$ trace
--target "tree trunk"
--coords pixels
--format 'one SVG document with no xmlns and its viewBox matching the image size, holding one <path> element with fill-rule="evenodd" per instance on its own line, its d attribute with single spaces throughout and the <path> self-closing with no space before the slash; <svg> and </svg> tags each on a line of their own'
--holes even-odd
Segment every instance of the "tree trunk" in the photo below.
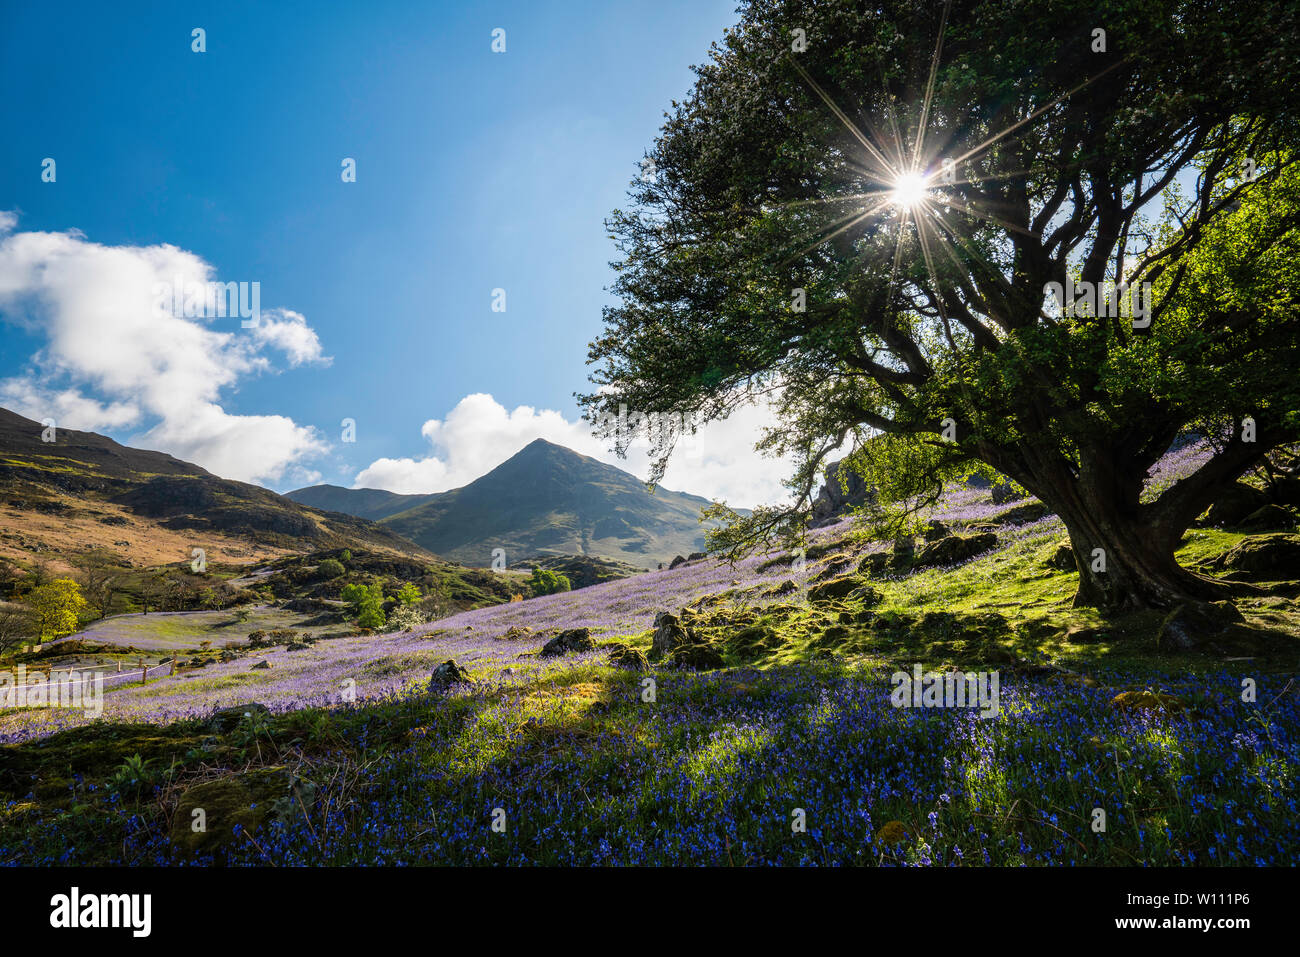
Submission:
<svg viewBox="0 0 1300 957">
<path fill-rule="evenodd" d="M 1062 472 L 1018 479 L 1059 515 L 1068 532 L 1080 578 L 1074 606 L 1093 606 L 1106 614 L 1169 608 L 1188 602 L 1211 601 L 1229 597 L 1232 586 L 1197 574 L 1180 566 L 1173 555 L 1185 530 L 1140 503 L 1141 480 L 1117 477 L 1103 459 L 1078 477 Z"/>
</svg>

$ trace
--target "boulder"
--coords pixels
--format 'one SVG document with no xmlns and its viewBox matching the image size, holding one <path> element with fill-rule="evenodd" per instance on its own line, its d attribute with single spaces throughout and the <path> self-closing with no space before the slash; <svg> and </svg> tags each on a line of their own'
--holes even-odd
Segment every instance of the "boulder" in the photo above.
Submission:
<svg viewBox="0 0 1300 957">
<path fill-rule="evenodd" d="M 824 581 L 810 587 L 808 593 L 809 599 L 814 602 L 822 602 L 844 598 L 864 584 L 855 576 L 849 575 Z"/>
<path fill-rule="evenodd" d="M 765 591 L 764 594 L 767 597 L 773 597 L 785 595 L 793 593 L 797 591 L 799 586 L 791 579 L 786 579 L 777 585 Z"/>
<path fill-rule="evenodd" d="M 250 670 L 269 670 L 271 666 L 268 660 L 262 660 L 251 666 Z"/>
<path fill-rule="evenodd" d="M 691 668 L 695 670 L 710 670 L 723 667 L 724 661 L 720 653 L 710 644 L 700 642 L 678 646 L 672 653 L 672 661 L 677 665 Z"/>
<path fill-rule="evenodd" d="M 952 534 L 950 528 L 942 522 L 935 520 L 928 522 L 924 530 L 923 535 L 925 542 L 930 543 L 946 537 Z"/>
<path fill-rule="evenodd" d="M 431 674 L 430 691 L 445 689 L 460 684 L 473 683 L 469 673 L 464 667 L 457 664 L 454 659 L 450 659 L 434 668 Z"/>
<path fill-rule="evenodd" d="M 842 460 L 829 463 L 825 471 L 825 481 L 813 503 L 810 521 L 810 528 L 823 527 L 834 523 L 854 509 L 874 500 L 874 491 L 868 488 L 858 473 L 849 468 L 841 468 Z"/>
<path fill-rule="evenodd" d="M 932 543 L 924 549 L 915 564 L 918 568 L 938 567 L 950 567 L 967 561 L 998 546 L 998 538 L 993 532 L 967 536 L 954 535 Z"/>
<path fill-rule="evenodd" d="M 1237 577 L 1261 581 L 1291 581 L 1300 579 L 1300 535 L 1273 534 L 1249 537 L 1242 540 L 1214 564 L 1226 571 L 1237 573 Z"/>
<path fill-rule="evenodd" d="M 270 711 L 264 704 L 253 702 L 242 704 L 215 710 L 209 723 L 218 731 L 227 732 L 237 727 L 242 720 L 247 717 L 251 719 L 269 717 Z"/>
<path fill-rule="evenodd" d="M 1199 648 L 1208 642 L 1220 637 L 1232 626 L 1242 623 L 1244 619 L 1239 611 L 1228 602 L 1188 602 L 1172 610 L 1162 623 L 1157 634 L 1157 646 L 1164 649 L 1183 651 Z"/>
<path fill-rule="evenodd" d="M 911 536 L 897 538 L 892 545 L 890 564 L 895 571 L 906 571 L 912 567 L 916 553 L 915 542 Z"/>
<path fill-rule="evenodd" d="M 648 660 L 642 652 L 622 643 L 615 643 L 607 646 L 609 653 L 609 660 L 613 666 L 635 671 L 648 671 L 650 667 Z"/>
<path fill-rule="evenodd" d="M 1025 493 L 1019 490 L 1010 482 L 998 482 L 992 486 L 991 494 L 993 502 L 998 505 L 1005 504 L 1025 497 Z"/>
<path fill-rule="evenodd" d="M 1234 482 L 1213 503 L 1202 520 L 1202 524 L 1217 527 L 1233 527 L 1258 510 L 1269 504 L 1268 496 L 1260 490 L 1241 482 Z"/>
<path fill-rule="evenodd" d="M 283 767 L 269 767 L 225 776 L 195 785 L 182 792 L 172 820 L 170 839 L 174 852 L 185 855 L 220 853 L 223 847 L 247 843 L 244 834 L 252 835 L 269 819 L 289 820 L 314 805 L 316 789 L 309 781 L 299 779 Z M 201 830 L 194 829 L 200 820 L 203 826 Z"/>
<path fill-rule="evenodd" d="M 707 557 L 707 553 L 703 552 L 695 552 L 688 555 L 686 561 L 689 562 L 699 561 Z"/>
<path fill-rule="evenodd" d="M 889 568 L 891 555 L 887 552 L 878 552 L 864 555 L 858 565 L 858 574 L 866 576 L 880 576 Z"/>
<path fill-rule="evenodd" d="M 852 558 L 844 553 L 831 557 L 815 576 L 815 580 L 822 581 L 835 577 L 843 572 L 853 564 Z"/>
<path fill-rule="evenodd" d="M 1071 572 L 1077 570 L 1072 544 L 1068 540 L 1057 543 L 1052 554 L 1044 564 L 1048 567 L 1061 571 Z"/>
<path fill-rule="evenodd" d="M 684 556 L 678 555 L 672 559 L 669 565 L 669 569 L 675 569 L 686 562 L 687 560 Z"/>
<path fill-rule="evenodd" d="M 678 617 L 668 612 L 661 612 L 656 615 L 654 625 L 655 629 L 649 658 L 657 659 L 670 654 L 678 647 L 695 643 L 695 637 L 688 629 L 684 627 Z"/>
<path fill-rule="evenodd" d="M 526 626 L 513 626 L 500 636 L 504 640 L 512 641 L 521 640 L 532 636 L 532 629 Z"/>
<path fill-rule="evenodd" d="M 1296 519 L 1294 514 L 1289 510 L 1281 506 L 1273 504 L 1268 504 L 1254 511 L 1234 526 L 1237 530 L 1247 532 L 1262 532 L 1271 531 L 1294 530 L 1296 526 Z"/>
<path fill-rule="evenodd" d="M 590 628 L 565 629 L 544 645 L 540 651 L 540 657 L 554 657 L 572 653 L 584 652 L 594 650 L 596 646 L 590 635 Z"/>
</svg>

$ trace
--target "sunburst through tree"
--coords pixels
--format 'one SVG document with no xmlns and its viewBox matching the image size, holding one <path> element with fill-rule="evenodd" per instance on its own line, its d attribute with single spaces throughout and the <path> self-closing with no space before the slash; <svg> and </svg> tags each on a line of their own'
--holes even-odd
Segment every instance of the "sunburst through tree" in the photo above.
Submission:
<svg viewBox="0 0 1300 957">
<path fill-rule="evenodd" d="M 1225 596 L 1236 587 L 1179 567 L 1173 553 L 1184 531 L 1221 489 L 1276 448 L 1300 440 L 1297 319 L 1297 120 L 1287 100 L 1297 78 L 1297 10 L 1283 2 L 1250 6 L 1207 0 L 1084 3 L 1037 0 L 1019 4 L 886 2 L 872 7 L 768 0 L 751 3 L 699 73 L 692 95 L 674 107 L 651 154 L 658 176 L 634 185 L 631 208 L 610 219 L 622 258 L 605 332 L 591 346 L 598 391 L 582 398 L 593 418 L 624 403 L 633 408 L 719 419 L 743 403 L 770 397 L 778 418 L 759 448 L 797 455 L 796 503 L 739 516 L 714 543 L 735 553 L 797 528 L 827 455 L 851 447 L 850 463 L 878 490 L 877 504 L 901 521 L 902 508 L 933 501 L 944 484 L 987 468 L 1011 477 L 1059 514 L 1069 532 L 1080 576 L 1077 601 L 1112 609 L 1162 607 Z M 1144 488 L 1149 469 L 1189 429 L 1214 444 L 1216 452 L 1195 474 L 1158 494 Z"/>
</svg>

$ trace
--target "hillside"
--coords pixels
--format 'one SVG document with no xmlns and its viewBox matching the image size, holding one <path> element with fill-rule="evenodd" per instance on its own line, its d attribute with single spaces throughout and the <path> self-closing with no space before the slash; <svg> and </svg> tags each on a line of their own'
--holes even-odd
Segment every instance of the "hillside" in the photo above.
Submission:
<svg viewBox="0 0 1300 957">
<path fill-rule="evenodd" d="M 658 487 L 652 494 L 636 476 L 539 438 L 484 476 L 459 489 L 423 496 L 399 496 L 373 489 L 348 490 L 319 485 L 289 493 L 297 502 L 322 503 L 355 515 L 377 515 L 403 498 L 421 499 L 416 504 L 382 515 L 382 524 L 436 554 L 471 565 L 489 566 L 494 549 L 504 548 L 509 564 L 528 556 L 576 555 L 609 559 L 645 569 L 703 549 L 705 528 L 699 522 L 699 512 L 710 503 L 704 498 Z"/>
<path fill-rule="evenodd" d="M 329 484 L 323 484 L 298 489 L 284 493 L 284 497 L 308 506 L 322 510 L 338 512 L 375 521 L 396 513 L 415 507 L 433 497 L 427 494 L 399 494 L 380 489 L 351 489 Z"/>
<path fill-rule="evenodd" d="M 361 518 L 312 508 L 255 485 L 223 479 L 199 467 L 160 452 L 130 448 L 95 433 L 59 428 L 54 442 L 43 442 L 41 424 L 4 409 L 0 410 L 0 557 L 26 563 L 38 556 L 59 565 L 63 558 L 93 550 L 108 551 L 127 563 L 149 566 L 189 560 L 194 547 L 204 547 L 209 561 L 254 562 L 284 554 L 355 545 L 397 553 L 423 555 L 423 551 L 390 529 Z"/>
</svg>

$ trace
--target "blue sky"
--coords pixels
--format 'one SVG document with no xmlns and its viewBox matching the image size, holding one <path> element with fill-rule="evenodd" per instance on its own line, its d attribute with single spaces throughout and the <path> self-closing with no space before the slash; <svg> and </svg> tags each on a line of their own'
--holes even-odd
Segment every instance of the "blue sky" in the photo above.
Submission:
<svg viewBox="0 0 1300 957">
<path fill-rule="evenodd" d="M 55 407 L 68 427 L 94 428 L 134 444 L 158 446 L 218 471 L 285 489 L 313 480 L 411 487 L 462 484 L 538 434 L 579 446 L 573 393 L 587 388 L 586 344 L 598 332 L 614 252 L 602 220 L 619 205 L 672 100 L 688 93 L 696 64 L 735 19 L 733 0 L 626 0 L 528 3 L 421 3 L 3 4 L 0 31 L 0 78 L 7 93 L 0 163 L 0 209 L 9 211 L 8 234 L 58 234 L 26 255 L 47 262 L 79 256 L 80 299 L 54 286 L 0 303 L 0 370 L 5 404 L 29 414 Z M 123 250 L 137 257 L 166 243 L 210 268 L 214 280 L 260 282 L 262 307 L 281 311 L 283 336 L 246 351 L 235 320 L 203 320 L 219 338 L 193 346 L 211 356 L 141 365 L 140 377 L 168 383 L 143 396 L 93 363 L 120 341 L 105 331 L 114 318 L 87 318 L 109 294 L 96 284 L 123 273 Z M 735 486 L 736 465 L 701 453 L 678 470 L 677 486 L 748 505 L 774 486 Z M 750 422 L 730 429 L 737 449 L 758 437 Z M 357 182 L 341 182 L 342 158 L 356 159 Z M 356 419 L 356 443 L 340 442 L 343 418 Z M 206 53 L 191 51 L 194 27 L 206 30 Z M 506 53 L 491 51 L 493 29 L 506 30 Z M 57 160 L 55 183 L 40 179 L 45 157 Z M 506 312 L 490 309 L 494 288 L 506 289 Z M 60 333 L 50 313 L 77 312 Z M 282 462 L 264 451 L 284 439 Z"/>
</svg>

